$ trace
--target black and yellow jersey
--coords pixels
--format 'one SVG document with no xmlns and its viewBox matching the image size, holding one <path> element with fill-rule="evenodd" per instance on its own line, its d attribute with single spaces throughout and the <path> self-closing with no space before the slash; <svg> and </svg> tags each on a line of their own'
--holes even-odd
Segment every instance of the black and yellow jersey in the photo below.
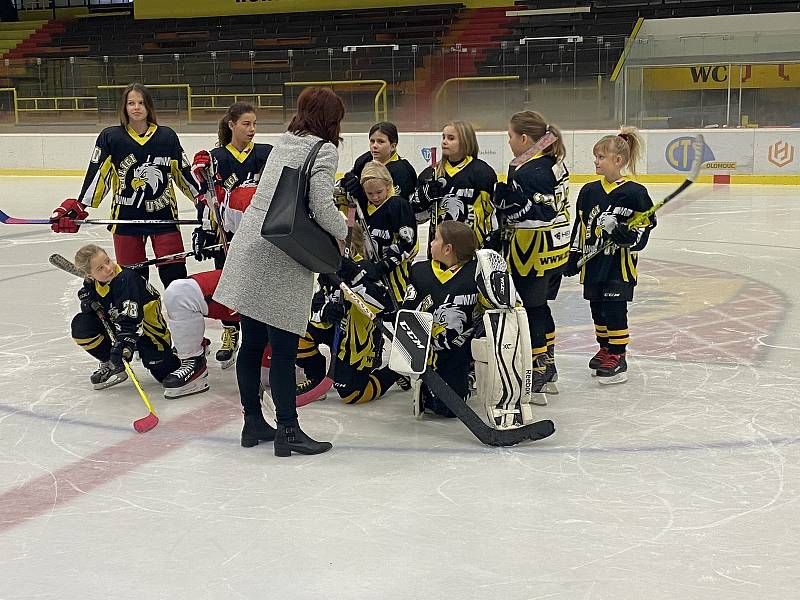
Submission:
<svg viewBox="0 0 800 600">
<path fill-rule="evenodd" d="M 400 156 L 394 151 L 387 161 L 383 163 L 387 168 L 391 176 L 394 183 L 394 190 L 393 195 L 397 195 L 401 196 L 407 200 L 410 200 L 416 188 L 417 178 L 416 172 L 411 164 L 405 159 Z M 367 152 L 355 159 L 352 172 L 360 178 L 362 172 L 365 165 L 373 159 L 371 152 Z"/>
<path fill-rule="evenodd" d="M 442 175 L 436 175 L 434 168 L 429 166 L 419 176 L 417 182 L 417 190 L 411 202 L 418 222 L 424 222 L 439 208 L 434 222 L 430 227 L 430 240 L 434 237 L 435 225 L 445 220 L 456 220 L 468 224 L 476 234 L 480 248 L 487 236 L 493 228 L 492 217 L 494 209 L 491 201 L 497 179 L 495 171 L 483 160 L 469 156 L 456 165 L 445 160 Z M 437 203 L 430 204 L 419 192 L 421 187 L 427 182 L 437 178 L 443 180 L 444 185 L 443 196 Z"/>
<path fill-rule="evenodd" d="M 395 194 L 378 207 L 368 202 L 362 203 L 368 231 L 377 248 L 378 256 L 369 258 L 373 262 L 378 263 L 382 272 L 387 274 L 390 287 L 398 303 L 403 301 L 408 281 L 410 262 L 416 255 L 419 249 L 416 218 L 408 200 Z"/>
<path fill-rule="evenodd" d="M 614 182 L 608 182 L 604 178 L 584 185 L 579 194 L 576 209 L 577 214 L 572 233 L 571 250 L 583 254 L 588 254 L 601 247 L 610 239 L 609 235 L 617 223 L 624 223 L 652 207 L 653 203 L 645 187 L 624 177 Z M 584 264 L 581 274 L 581 283 L 592 285 L 612 281 L 636 285 L 638 252 L 646 246 L 651 231 L 657 224 L 653 215 L 643 228 L 639 230 L 639 237 L 636 243 L 628 248 L 621 248 L 613 244 L 606 250 Z"/>
<path fill-rule="evenodd" d="M 509 167 L 507 185 L 529 201 L 529 210 L 507 225 L 510 233 L 506 258 L 515 280 L 528 277 L 543 277 L 547 271 L 562 267 L 568 261 L 571 228 L 569 210 L 569 174 L 563 162 L 550 155 L 538 154 L 518 167 Z"/>
<path fill-rule="evenodd" d="M 258 185 L 262 171 L 272 148 L 271 144 L 251 143 L 240 153 L 231 143 L 224 147 L 217 147 L 209 151 L 213 161 L 213 168 L 216 178 L 217 201 L 219 201 L 224 230 L 231 234 L 235 232 L 240 222 L 243 213 L 249 205 Z"/>
<path fill-rule="evenodd" d="M 381 359 L 376 350 L 379 346 L 380 331 L 369 318 L 345 299 L 345 316 L 341 324 L 325 322 L 322 317 L 325 306 L 331 302 L 342 302 L 341 290 L 323 275 L 319 277 L 320 287 L 316 292 L 312 304 L 312 313 L 309 327 L 324 329 L 341 326 L 342 330 L 340 335 L 337 360 L 357 370 L 370 369 L 379 365 Z M 374 315 L 379 315 L 386 308 L 389 302 L 388 291 L 380 284 L 364 278 L 350 286 L 351 290 L 360 297 Z M 362 258 L 357 256 L 353 259 L 357 261 Z"/>
<path fill-rule="evenodd" d="M 477 261 L 474 260 L 448 268 L 435 260 L 413 263 L 410 272 L 410 277 L 403 308 L 432 313 L 434 317 L 432 333 L 433 349 L 437 351 L 455 349 L 453 341 L 466 331 L 472 329 L 476 320 L 485 308 L 485 302 L 481 301 L 475 279 Z M 469 339 L 458 348 L 469 348 Z"/>
<path fill-rule="evenodd" d="M 104 312 L 113 323 L 119 333 L 134 335 L 138 337 L 143 335 L 147 337 L 159 351 L 169 351 L 172 346 L 171 338 L 168 326 L 162 314 L 162 307 L 160 295 L 152 285 L 135 271 L 117 265 L 114 278 L 108 283 L 101 283 L 95 280 L 94 285 Z"/>
<path fill-rule="evenodd" d="M 107 193 L 112 192 L 111 219 L 178 219 L 178 209 L 172 182 L 176 183 L 182 192 L 193 201 L 204 190 L 204 186 L 197 183 L 191 173 L 189 164 L 175 132 L 168 127 L 150 124 L 148 130 L 141 136 L 132 129 L 119 126 L 109 127 L 103 130 L 98 137 L 78 200 L 87 206 L 98 207 Z M 145 235 L 163 233 L 176 230 L 176 225 L 113 225 L 108 228 L 114 233 L 126 235 Z"/>
</svg>

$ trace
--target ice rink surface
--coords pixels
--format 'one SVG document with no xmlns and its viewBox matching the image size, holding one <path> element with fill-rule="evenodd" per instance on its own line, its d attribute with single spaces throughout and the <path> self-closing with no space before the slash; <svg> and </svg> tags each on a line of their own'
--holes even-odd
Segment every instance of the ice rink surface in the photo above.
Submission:
<svg viewBox="0 0 800 600">
<path fill-rule="evenodd" d="M 537 412 L 557 424 L 552 438 L 507 449 L 483 447 L 457 420 L 412 418 L 409 395 L 397 390 L 366 406 L 344 406 L 334 396 L 300 409 L 302 427 L 319 439 L 333 440 L 334 450 L 321 456 L 277 459 L 268 443 L 247 450 L 238 446 L 241 420 L 234 368 L 224 371 L 210 358 L 210 392 L 168 402 L 138 362 L 133 364 L 160 415 L 160 425 L 146 435 L 133 432 L 132 421 L 147 414 L 130 381 L 105 391 L 92 391 L 88 378 L 97 364 L 68 337 L 80 281 L 49 266 L 46 258 L 55 251 L 71 257 L 80 245 L 93 240 L 111 248 L 107 230 L 85 225 L 77 235 L 56 235 L 45 226 L 0 226 L 0 599 L 312 599 L 673 600 L 783 600 L 800 597 L 800 320 L 797 300 L 800 289 L 800 198 L 795 187 L 697 185 L 661 219 L 640 262 L 640 283 L 631 311 L 628 383 L 600 388 L 586 366 L 595 349 L 589 309 L 575 280 L 566 280 L 555 306 L 560 394 Z M 13 216 L 40 218 L 81 186 L 78 178 L 1 178 L 2 210 Z M 219 344 L 220 324 L 208 322 L 215 351 Z M 650 185 L 656 200 L 676 186 Z M 180 199 L 187 218 L 193 213 L 187 200 Z M 192 272 L 210 267 L 190 260 Z M 91 215 L 106 217 L 105 205 Z"/>
</svg>

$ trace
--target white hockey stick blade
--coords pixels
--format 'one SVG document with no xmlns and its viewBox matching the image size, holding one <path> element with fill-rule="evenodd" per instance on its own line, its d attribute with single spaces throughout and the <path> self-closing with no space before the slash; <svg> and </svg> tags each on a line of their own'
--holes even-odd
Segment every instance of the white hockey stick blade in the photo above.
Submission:
<svg viewBox="0 0 800 600">
<path fill-rule="evenodd" d="M 400 374 L 420 376 L 426 369 L 430 354 L 431 334 L 433 322 L 433 314 L 425 312 L 402 309 L 397 312 L 395 327 L 395 333 L 391 346 L 389 362 L 389 368 Z"/>
</svg>

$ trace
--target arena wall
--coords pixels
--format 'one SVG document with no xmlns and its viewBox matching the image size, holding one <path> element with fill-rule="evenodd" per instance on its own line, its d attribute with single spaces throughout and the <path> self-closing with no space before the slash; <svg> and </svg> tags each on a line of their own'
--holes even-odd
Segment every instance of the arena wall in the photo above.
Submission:
<svg viewBox="0 0 800 600">
<path fill-rule="evenodd" d="M 759 128 L 731 130 L 702 130 L 706 143 L 704 158 L 710 165 L 701 180 L 709 182 L 800 184 L 800 129 Z M 83 175 L 96 139 L 96 134 L 2 134 L 0 138 L 0 175 L 13 176 L 63 175 Z M 639 168 L 640 179 L 645 182 L 670 182 L 682 180 L 692 160 L 690 141 L 696 130 L 650 130 L 642 132 L 645 143 L 645 152 Z M 615 132 L 600 130 L 576 130 L 562 132 L 567 148 L 567 162 L 575 183 L 593 177 L 592 147 L 601 136 Z M 402 133 L 399 150 L 419 171 L 429 164 L 432 147 L 439 156 L 440 133 Z M 512 157 L 505 132 L 485 132 L 478 135 L 482 158 L 503 175 Z M 355 157 L 366 150 L 367 140 L 365 134 L 345 134 L 340 150 L 339 172 L 349 171 Z M 212 147 L 215 141 L 213 134 L 181 134 L 181 140 L 190 159 L 198 149 Z M 278 135 L 260 134 L 257 140 L 270 143 L 277 139 Z"/>
</svg>

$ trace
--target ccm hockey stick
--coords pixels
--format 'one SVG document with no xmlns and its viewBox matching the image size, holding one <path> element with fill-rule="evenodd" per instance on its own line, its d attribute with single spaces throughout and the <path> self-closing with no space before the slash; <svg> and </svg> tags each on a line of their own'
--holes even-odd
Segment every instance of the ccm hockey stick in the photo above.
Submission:
<svg viewBox="0 0 800 600">
<path fill-rule="evenodd" d="M 482 443 L 493 446 L 511 446 L 529 440 L 537 440 L 545 438 L 553 434 L 555 430 L 553 422 L 549 420 L 544 420 L 529 424 L 518 428 L 497 430 L 487 425 L 447 384 L 432 368 L 428 367 L 421 376 L 422 381 L 426 384 L 433 394 L 447 406 Z M 393 334 L 380 319 L 375 318 L 375 316 L 357 295 L 344 283 L 340 281 L 339 286 L 347 299 L 361 312 L 376 323 L 391 341 Z"/>
<path fill-rule="evenodd" d="M 74 221 L 80 225 L 86 224 L 101 225 L 113 225 L 117 224 L 138 225 L 197 225 L 201 222 L 197 220 L 188 220 L 178 219 L 174 220 L 168 219 L 152 219 L 154 220 L 142 219 L 125 220 L 119 219 L 85 219 Z M 16 224 L 28 225 L 37 224 L 41 224 L 52 225 L 53 221 L 49 219 L 31 219 L 12 217 L 0 210 L 0 223 L 11 225 Z"/>
<path fill-rule="evenodd" d="M 137 432 L 142 433 L 149 431 L 158 425 L 159 420 L 146 394 L 142 388 L 135 374 L 127 361 L 123 357 L 123 363 L 126 371 L 131 380 L 134 384 L 142 400 L 149 411 L 148 415 L 134 421 L 133 426 Z M 75 264 L 58 254 L 52 254 L 49 259 L 50 264 L 72 275 L 84 278 L 84 274 L 76 268 Z M 106 318 L 101 306 L 96 302 L 91 305 L 104 327 L 112 345 L 115 341 L 115 336 L 111 327 Z"/>
<path fill-rule="evenodd" d="M 657 202 L 650 208 L 625 223 L 630 231 L 631 230 L 645 226 L 649 221 L 650 217 L 654 215 L 657 211 L 688 188 L 698 177 L 703 164 L 702 160 L 704 147 L 704 139 L 702 134 L 697 134 L 692 142 L 692 146 L 694 155 L 690 173 L 677 189 L 661 200 Z M 578 268 L 582 267 L 587 262 L 595 256 L 603 252 L 608 248 L 613 245 L 613 241 L 609 240 L 601 246 L 584 255 L 577 263 Z"/>
</svg>

